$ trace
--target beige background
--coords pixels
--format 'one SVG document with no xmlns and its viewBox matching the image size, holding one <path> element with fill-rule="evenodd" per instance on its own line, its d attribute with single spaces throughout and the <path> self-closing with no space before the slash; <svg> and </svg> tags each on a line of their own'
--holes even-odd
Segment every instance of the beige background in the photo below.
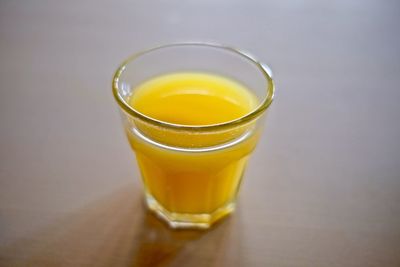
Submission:
<svg viewBox="0 0 400 267">
<path fill-rule="evenodd" d="M 400 5 L 398 1 L 175 1 L 0 1 L 0 266 L 385 266 L 400 266 L 400 89 Z M 113 72 L 120 61 L 136 51 L 163 43 L 189 40 L 215 41 L 234 45 L 250 51 L 273 68 L 277 85 L 276 101 L 272 105 L 264 135 L 251 161 L 241 193 L 237 213 L 207 232 L 171 231 L 143 209 L 140 176 L 122 130 L 110 86 Z"/>
</svg>

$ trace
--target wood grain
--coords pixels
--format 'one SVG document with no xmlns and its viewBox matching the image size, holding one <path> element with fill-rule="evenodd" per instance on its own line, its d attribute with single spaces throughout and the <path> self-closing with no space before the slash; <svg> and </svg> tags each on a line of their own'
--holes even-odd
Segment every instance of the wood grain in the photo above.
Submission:
<svg viewBox="0 0 400 267">
<path fill-rule="evenodd" d="M 400 266 L 400 104 L 400 51 L 400 6 L 398 1 L 131 1 L 35 1 L 0 1 L 0 266 L 283 266 Z M 276 100 L 272 105 L 263 137 L 251 160 L 240 195 L 237 213 L 207 231 L 171 231 L 143 208 L 140 176 L 122 129 L 111 91 L 111 77 L 118 64 L 131 53 L 157 44 L 189 40 L 212 41 L 234 45 L 250 51 L 272 67 L 277 86 Z"/>
</svg>

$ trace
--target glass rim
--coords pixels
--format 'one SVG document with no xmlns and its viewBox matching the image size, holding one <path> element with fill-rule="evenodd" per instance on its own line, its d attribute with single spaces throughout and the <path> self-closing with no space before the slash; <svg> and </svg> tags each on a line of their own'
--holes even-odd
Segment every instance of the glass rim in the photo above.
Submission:
<svg viewBox="0 0 400 267">
<path fill-rule="evenodd" d="M 132 55 L 121 63 L 114 74 L 112 84 L 113 95 L 119 106 L 130 115 L 152 125 L 169 129 L 174 130 L 203 131 L 212 131 L 232 127 L 236 127 L 244 124 L 258 117 L 269 107 L 273 100 L 275 91 L 275 87 L 270 68 L 266 64 L 262 63 L 249 53 L 233 47 L 225 45 L 205 42 L 186 42 L 182 43 L 174 43 L 157 46 L 149 49 L 143 50 Z M 189 125 L 172 123 L 156 119 L 146 115 L 136 110 L 127 103 L 121 95 L 120 92 L 119 83 L 121 74 L 125 71 L 129 63 L 142 56 L 157 50 L 173 47 L 179 47 L 181 46 L 196 46 L 220 49 L 232 52 L 248 60 L 260 70 L 268 84 L 267 93 L 260 105 L 250 112 L 239 118 L 232 120 L 215 124 L 201 125 Z"/>
</svg>

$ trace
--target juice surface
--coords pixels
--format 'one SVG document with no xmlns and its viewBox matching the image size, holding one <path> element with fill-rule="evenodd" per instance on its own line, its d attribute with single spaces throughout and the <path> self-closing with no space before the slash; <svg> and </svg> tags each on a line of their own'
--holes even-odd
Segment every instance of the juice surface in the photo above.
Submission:
<svg viewBox="0 0 400 267">
<path fill-rule="evenodd" d="M 250 112 L 254 108 L 257 103 L 257 99 L 242 85 L 224 77 L 202 73 L 175 73 L 161 76 L 152 79 L 140 85 L 135 91 L 133 95 L 130 99 L 129 104 L 138 111 L 148 116 L 159 120 L 176 124 L 189 125 L 205 125 L 216 124 L 230 121 L 243 116 Z"/>
<path fill-rule="evenodd" d="M 145 140 L 127 128 L 128 137 L 132 147 L 135 151 L 147 193 L 151 195 L 164 209 L 172 213 L 201 214 L 211 214 L 234 201 L 247 160 L 248 156 L 255 146 L 258 134 L 250 130 L 254 128 L 249 124 L 232 129 L 210 133 L 195 134 L 185 131 L 163 130 L 145 125 L 137 124 L 137 128 L 146 137 L 159 143 L 169 145 L 163 147 Z M 185 125 L 207 125 L 221 123 L 237 119 L 251 112 L 258 104 L 256 97 L 242 85 L 230 79 L 206 73 L 191 73 L 184 72 L 163 75 L 153 78 L 138 86 L 134 91 L 128 102 L 130 106 L 145 115 L 155 119 L 171 123 Z M 246 135 L 241 141 L 223 148 L 207 151 L 200 148 L 219 145 L 223 143 L 233 142 Z M 193 147 L 198 149 L 189 150 Z"/>
</svg>

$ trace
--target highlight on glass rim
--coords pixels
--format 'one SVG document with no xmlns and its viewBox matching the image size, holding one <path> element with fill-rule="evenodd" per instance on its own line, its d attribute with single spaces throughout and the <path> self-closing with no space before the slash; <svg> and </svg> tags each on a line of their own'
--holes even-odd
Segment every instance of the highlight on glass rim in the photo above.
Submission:
<svg viewBox="0 0 400 267">
<path fill-rule="evenodd" d="M 248 161 L 260 137 L 268 108 L 272 102 L 275 91 L 270 69 L 249 54 L 227 46 L 204 43 L 181 43 L 161 46 L 137 53 L 123 62 L 116 72 L 113 81 L 113 92 L 120 109 L 123 126 L 137 161 L 141 173 L 147 207 L 172 228 L 188 228 L 207 229 L 214 223 L 234 211 L 240 187 Z"/>
</svg>

